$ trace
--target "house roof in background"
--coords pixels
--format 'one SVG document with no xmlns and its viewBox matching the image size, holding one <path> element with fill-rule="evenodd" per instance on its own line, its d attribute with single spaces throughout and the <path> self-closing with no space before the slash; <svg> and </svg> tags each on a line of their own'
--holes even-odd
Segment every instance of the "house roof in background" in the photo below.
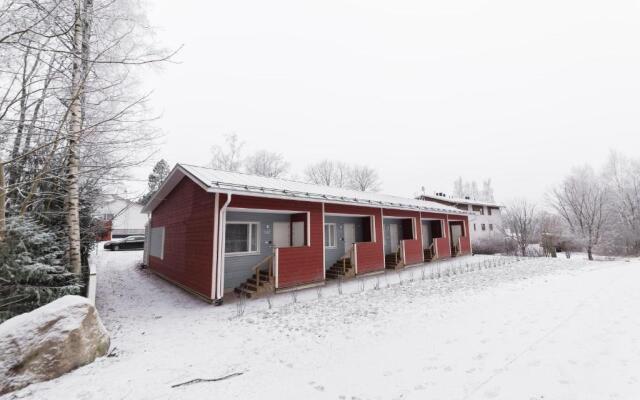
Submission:
<svg viewBox="0 0 640 400">
<path fill-rule="evenodd" d="M 434 194 L 421 194 L 420 197 L 430 200 L 440 201 L 447 202 L 451 204 L 455 204 L 480 205 L 489 206 L 499 208 L 505 207 L 504 206 L 496 202 L 480 200 L 472 199 L 461 198 L 442 196 Z"/>
<path fill-rule="evenodd" d="M 225 171 L 204 167 L 185 164 L 177 164 L 160 189 L 146 205 L 142 212 L 151 212 L 181 179 L 180 173 L 188 176 L 209 192 L 226 192 L 263 197 L 275 197 L 288 199 L 320 201 L 375 207 L 395 208 L 420 211 L 425 211 L 455 214 L 467 214 L 467 212 L 431 201 L 390 195 L 374 192 L 366 192 L 325 186 L 285 179 L 265 177 L 242 173 Z"/>
</svg>

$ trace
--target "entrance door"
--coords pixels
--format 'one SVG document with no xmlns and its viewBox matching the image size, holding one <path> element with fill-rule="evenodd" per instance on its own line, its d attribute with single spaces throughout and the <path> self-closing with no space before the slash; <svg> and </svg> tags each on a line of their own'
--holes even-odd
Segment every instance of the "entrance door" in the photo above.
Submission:
<svg viewBox="0 0 640 400">
<path fill-rule="evenodd" d="M 423 249 L 427 249 L 431 244 L 432 240 L 431 226 L 429 222 L 425 223 L 422 223 L 422 235 Z"/>
<path fill-rule="evenodd" d="M 452 248 L 456 248 L 459 244 L 459 239 L 462 235 L 462 226 L 458 224 L 453 224 L 455 225 L 451 225 L 451 234 Z"/>
<path fill-rule="evenodd" d="M 355 241 L 355 224 L 351 223 L 345 223 L 344 226 L 344 241 L 345 253 L 349 250 Z"/>
<path fill-rule="evenodd" d="M 400 242 L 399 241 L 399 225 L 397 224 L 391 224 L 389 225 L 390 231 L 390 238 L 391 252 L 395 252 L 398 250 Z"/>
<path fill-rule="evenodd" d="M 301 247 L 305 245 L 305 231 L 304 233 L 305 223 L 302 221 L 292 222 L 292 246 L 297 247 Z"/>
<path fill-rule="evenodd" d="M 273 247 L 290 247 L 291 241 L 290 237 L 291 231 L 291 227 L 290 223 L 286 222 L 274 222 L 273 227 Z"/>
</svg>

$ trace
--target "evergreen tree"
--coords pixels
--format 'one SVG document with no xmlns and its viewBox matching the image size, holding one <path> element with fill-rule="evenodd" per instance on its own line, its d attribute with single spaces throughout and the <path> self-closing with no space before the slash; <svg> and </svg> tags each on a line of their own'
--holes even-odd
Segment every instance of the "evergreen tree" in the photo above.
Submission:
<svg viewBox="0 0 640 400">
<path fill-rule="evenodd" d="M 30 311 L 63 296 L 72 294 L 77 295 L 82 294 L 83 286 L 81 279 L 77 274 L 69 272 L 66 263 L 65 251 L 67 244 L 63 228 L 56 232 L 42 225 L 32 218 L 17 216 L 7 218 L 6 234 L 5 241 L 0 243 L 0 300 L 0 322 L 19 314 Z"/>
<path fill-rule="evenodd" d="M 148 177 L 148 191 L 139 201 L 140 204 L 146 204 L 149 200 L 157 191 L 170 172 L 169 164 L 163 159 L 162 159 L 156 163 L 151 173 Z"/>
</svg>

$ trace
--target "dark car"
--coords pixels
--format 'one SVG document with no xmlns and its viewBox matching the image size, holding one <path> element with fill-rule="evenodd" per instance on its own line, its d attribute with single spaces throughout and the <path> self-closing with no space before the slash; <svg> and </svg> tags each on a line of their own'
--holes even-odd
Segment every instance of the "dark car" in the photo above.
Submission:
<svg viewBox="0 0 640 400">
<path fill-rule="evenodd" d="M 141 250 L 144 248 L 145 238 L 144 236 L 130 236 L 120 239 L 116 239 L 105 243 L 103 247 L 108 250 L 116 251 L 123 250 Z"/>
</svg>

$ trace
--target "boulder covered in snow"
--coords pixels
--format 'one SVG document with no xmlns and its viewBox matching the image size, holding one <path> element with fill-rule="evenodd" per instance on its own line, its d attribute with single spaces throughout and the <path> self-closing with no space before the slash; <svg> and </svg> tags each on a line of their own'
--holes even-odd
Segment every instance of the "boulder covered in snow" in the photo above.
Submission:
<svg viewBox="0 0 640 400">
<path fill-rule="evenodd" d="M 0 395 L 26 386 L 30 384 L 55 378 L 78 367 L 92 362 L 95 358 L 107 354 L 110 342 L 109 336 L 103 325 L 94 306 L 84 297 L 69 295 L 32 311 L 9 319 L 0 325 Z"/>
</svg>

